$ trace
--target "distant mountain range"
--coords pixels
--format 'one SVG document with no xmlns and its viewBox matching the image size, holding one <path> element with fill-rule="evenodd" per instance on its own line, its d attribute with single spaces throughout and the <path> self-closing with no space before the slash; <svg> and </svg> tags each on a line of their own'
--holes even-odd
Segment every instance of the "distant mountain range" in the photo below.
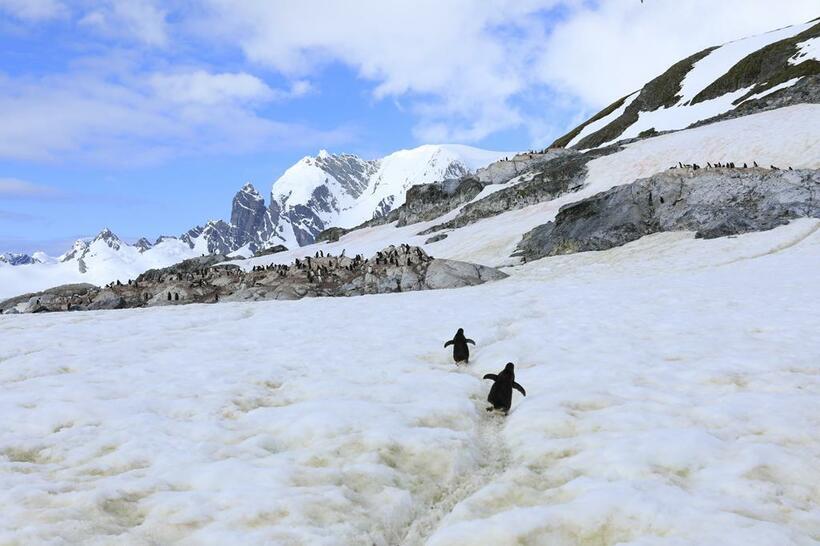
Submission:
<svg viewBox="0 0 820 546">
<path fill-rule="evenodd" d="M 111 279 L 137 275 L 146 269 L 170 265 L 182 259 L 213 253 L 249 256 L 260 250 L 280 244 L 290 248 L 311 244 L 319 233 L 330 226 L 351 227 L 383 215 L 404 203 L 405 193 L 413 185 L 456 178 L 472 172 L 510 154 L 488 151 L 461 145 L 425 145 L 412 149 L 399 151 L 379 159 L 367 160 L 351 154 L 331 154 L 322 149 L 317 156 L 302 158 L 273 183 L 269 205 L 252 184 L 246 183 L 233 197 L 230 220 L 213 220 L 193 228 L 178 236 L 161 236 L 153 242 L 144 237 L 132 244 L 123 241 L 106 227 L 93 239 L 77 240 L 69 251 L 54 259 L 40 252 L 33 254 L 0 254 L 0 266 L 58 263 L 86 276 L 90 282 L 106 282 Z"/>
<path fill-rule="evenodd" d="M 436 214 L 443 214 L 472 197 L 480 201 L 467 204 L 459 216 L 443 223 L 441 229 L 459 229 L 472 222 L 535 204 L 558 195 L 555 191 L 574 191 L 590 182 L 586 164 L 599 156 L 618 153 L 617 142 L 646 141 L 624 148 L 635 157 L 618 173 L 607 167 L 606 180 L 627 183 L 688 160 L 707 165 L 707 161 L 762 161 L 814 168 L 818 149 L 817 124 L 810 115 L 820 101 L 820 22 L 813 21 L 707 49 L 677 63 L 637 91 L 620 99 L 554 142 L 552 147 L 591 151 L 514 155 L 457 145 L 425 145 L 370 161 L 350 154 L 335 155 L 322 150 L 317 156 L 302 158 L 273 183 L 268 203 L 252 184 L 245 184 L 233 198 L 230 220 L 213 220 L 181 234 L 127 244 L 107 229 L 91 240 L 82 240 L 57 259 L 43 255 L 0 254 L 0 288 L 10 295 L 71 282 L 105 283 L 133 278 L 148 269 L 168 266 L 187 258 L 216 253 L 245 257 L 279 244 L 292 249 L 312 243 L 319 232 L 331 226 L 350 228 L 398 209 L 404 202 L 411 186 L 458 178 L 488 166 L 478 174 L 475 184 L 464 184 L 464 195 L 451 195 L 447 187 L 462 188 L 461 181 L 420 193 L 417 200 L 430 199 Z M 700 130 L 689 130 L 771 110 L 780 110 L 772 119 L 781 121 L 776 131 L 768 127 L 749 129 L 754 123 L 742 124 L 747 134 L 731 135 L 715 131 L 708 146 Z M 654 156 L 649 152 L 667 141 L 657 135 L 679 131 L 674 152 Z M 736 141 L 745 143 L 744 154 L 727 156 Z M 784 106 L 810 107 L 800 119 Z M 443 240 L 449 233 L 443 232 L 431 240 Z M 426 238 L 414 244 L 430 245 Z"/>
</svg>

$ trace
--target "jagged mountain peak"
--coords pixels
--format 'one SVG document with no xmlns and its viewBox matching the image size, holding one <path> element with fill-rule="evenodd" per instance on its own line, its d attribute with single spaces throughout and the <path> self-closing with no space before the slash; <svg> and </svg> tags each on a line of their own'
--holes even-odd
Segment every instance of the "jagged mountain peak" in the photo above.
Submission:
<svg viewBox="0 0 820 546">
<path fill-rule="evenodd" d="M 257 197 L 260 199 L 264 199 L 252 183 L 248 180 L 242 187 L 238 193 L 237 191 L 237 195 L 242 194 L 246 194 Z"/>
<path fill-rule="evenodd" d="M 142 237 L 133 245 L 141 251 L 139 252 L 144 252 L 148 250 L 154 246 L 146 237 Z"/>
</svg>

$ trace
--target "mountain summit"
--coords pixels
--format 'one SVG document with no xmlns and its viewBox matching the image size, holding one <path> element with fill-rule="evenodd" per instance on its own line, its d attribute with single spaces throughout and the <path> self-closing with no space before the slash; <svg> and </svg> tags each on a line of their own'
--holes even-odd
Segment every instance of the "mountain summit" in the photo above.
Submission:
<svg viewBox="0 0 820 546">
<path fill-rule="evenodd" d="M 264 199 L 252 184 L 246 183 L 233 199 L 230 222 L 212 221 L 190 230 L 180 238 L 200 253 L 253 253 L 260 249 L 280 244 L 290 248 L 311 244 L 320 232 L 330 227 L 353 227 L 373 218 L 381 217 L 404 203 L 406 192 L 411 186 L 460 177 L 473 172 L 509 154 L 483 150 L 461 145 L 425 145 L 412 149 L 398 151 L 379 159 L 367 160 L 351 154 L 331 154 L 323 149 L 315 156 L 306 156 L 289 168 L 272 185 L 270 204 L 266 206 Z"/>
</svg>

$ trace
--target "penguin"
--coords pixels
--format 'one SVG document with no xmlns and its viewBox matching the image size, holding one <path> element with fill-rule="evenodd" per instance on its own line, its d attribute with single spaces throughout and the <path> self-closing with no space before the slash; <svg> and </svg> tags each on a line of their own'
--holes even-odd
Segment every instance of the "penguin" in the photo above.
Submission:
<svg viewBox="0 0 820 546">
<path fill-rule="evenodd" d="M 475 345 L 475 342 L 471 339 L 465 337 L 464 334 L 463 328 L 459 328 L 453 339 L 447 341 L 444 345 L 445 348 L 453 344 L 453 358 L 456 364 L 463 362 L 465 363 L 469 363 L 469 350 L 467 344 L 470 343 Z"/>
<path fill-rule="evenodd" d="M 498 374 L 486 374 L 482 379 L 489 379 L 494 381 L 489 393 L 487 399 L 492 405 L 486 408 L 488 412 L 496 409 L 504 412 L 505 416 L 510 410 L 512 399 L 512 388 L 518 390 L 522 395 L 526 396 L 525 389 L 515 381 L 514 367 L 514 363 L 507 363 L 503 371 Z"/>
</svg>

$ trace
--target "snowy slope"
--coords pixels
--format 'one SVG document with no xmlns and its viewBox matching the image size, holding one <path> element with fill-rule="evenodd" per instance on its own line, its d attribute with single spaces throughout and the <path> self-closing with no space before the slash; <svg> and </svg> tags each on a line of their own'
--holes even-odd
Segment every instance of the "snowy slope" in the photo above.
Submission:
<svg viewBox="0 0 820 546">
<path fill-rule="evenodd" d="M 820 222 L 802 220 L 772 231 L 716 240 L 694 240 L 690 234 L 661 234 L 616 249 L 545 259 L 512 270 L 510 279 L 474 288 L 351 298 L 0 317 L 0 415 L 0 543 L 169 544 L 426 544 L 437 545 L 532 544 L 598 544 L 770 546 L 814 544 L 820 528 L 820 367 L 819 308 Z M 480 376 L 498 371 L 511 360 L 528 397 L 516 394 L 507 419 L 483 411 L 489 383 Z M 469 367 L 456 369 L 442 343 L 460 326 L 477 342 Z"/>
<path fill-rule="evenodd" d="M 553 220 L 561 206 L 666 170 L 679 161 L 687 163 L 726 162 L 773 164 L 798 168 L 820 168 L 820 105 L 799 105 L 742 117 L 639 141 L 626 145 L 622 151 L 592 161 L 587 164 L 589 172 L 583 188 L 554 200 L 484 219 L 471 226 L 446 232 L 448 238 L 432 244 L 424 243 L 431 235 L 416 235 L 426 229 L 455 217 L 457 209 L 433 220 L 397 228 L 392 224 L 352 231 L 337 242 L 303 247 L 286 252 L 236 263 L 246 268 L 267 263 L 290 263 L 296 258 L 312 255 L 319 249 L 336 255 L 345 250 L 346 256 L 360 253 L 369 256 L 388 245 L 403 242 L 423 247 L 432 256 L 450 258 L 494 266 L 516 264 L 518 260 L 510 257 L 523 234 L 537 226 Z M 503 186 L 487 187 L 473 202 Z"/>
<path fill-rule="evenodd" d="M 820 23 L 813 21 L 742 39 L 702 52 L 677 64 L 638 91 L 623 99 L 621 105 L 606 115 L 599 114 L 558 140 L 554 145 L 585 149 L 599 147 L 618 141 L 652 133 L 679 130 L 733 111 L 739 115 L 753 113 L 755 109 L 742 110 L 750 101 L 757 100 L 777 92 L 782 94 L 805 78 L 820 75 L 820 67 L 817 63 Z M 724 92 L 714 91 L 715 86 L 725 88 Z M 798 36 L 813 36 L 800 42 Z"/>
</svg>

